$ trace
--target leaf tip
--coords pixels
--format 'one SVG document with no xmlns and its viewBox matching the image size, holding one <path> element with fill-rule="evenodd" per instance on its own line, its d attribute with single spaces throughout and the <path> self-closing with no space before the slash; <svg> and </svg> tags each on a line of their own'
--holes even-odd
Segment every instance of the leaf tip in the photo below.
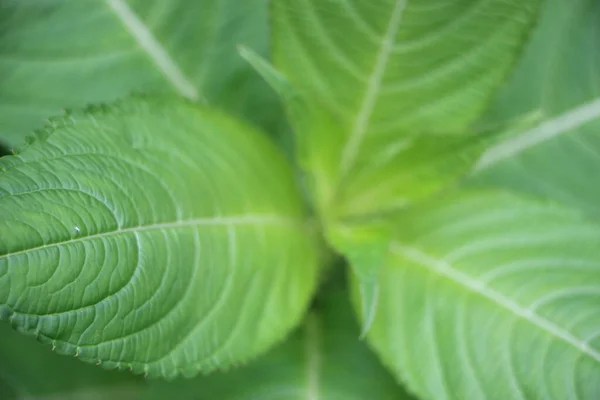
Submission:
<svg viewBox="0 0 600 400">
<path fill-rule="evenodd" d="M 361 301 L 361 305 L 363 320 L 359 339 L 364 340 L 372 327 L 376 315 L 379 296 L 379 284 L 375 281 L 368 281 L 362 280 L 359 284 Z"/>
<path fill-rule="evenodd" d="M 239 44 L 236 46 L 238 52 L 243 59 L 250 64 L 250 65 L 283 99 L 293 97 L 294 91 L 288 79 L 267 60 L 264 57 L 245 45 Z"/>
</svg>

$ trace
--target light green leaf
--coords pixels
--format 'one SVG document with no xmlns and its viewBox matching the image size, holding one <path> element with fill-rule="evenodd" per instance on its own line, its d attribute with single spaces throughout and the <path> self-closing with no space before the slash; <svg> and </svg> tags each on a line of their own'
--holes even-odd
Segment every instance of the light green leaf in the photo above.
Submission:
<svg viewBox="0 0 600 400">
<path fill-rule="evenodd" d="M 237 54 L 235 45 L 246 44 L 262 54 L 266 53 L 268 33 L 266 0 L 202 0 L 191 2 L 184 0 L 110 0 L 88 1 L 73 0 L 31 1 L 1 0 L 0 21 L 0 140 L 12 145 L 20 144 L 24 135 L 39 127 L 46 117 L 60 114 L 62 109 L 79 107 L 93 103 L 110 101 L 132 92 L 173 92 L 199 102 L 210 102 L 272 129 L 280 128 L 281 113 L 274 94 Z"/>
<path fill-rule="evenodd" d="M 361 332 L 361 339 L 366 335 L 370 328 L 376 313 L 379 294 L 378 276 L 387 256 L 392 233 L 391 226 L 387 221 L 374 220 L 357 224 L 344 224 L 340 223 L 330 227 L 327 233 L 327 239 L 336 250 L 346 258 L 357 279 L 361 301 L 361 310 L 363 318 L 363 324 Z"/>
<path fill-rule="evenodd" d="M 102 370 L 91 365 L 85 365 L 75 359 L 57 355 L 47 348 L 13 331 L 4 321 L 0 325 L 0 397 L 4 400 L 98 400 L 108 398 L 118 400 L 141 399 L 143 380 L 128 374 Z"/>
<path fill-rule="evenodd" d="M 340 400 L 407 400 L 411 399 L 385 370 L 364 343 L 357 340 L 358 330 L 349 304 L 346 291 L 334 288 L 320 300 L 305 322 L 304 326 L 284 344 L 263 357 L 244 367 L 223 375 L 217 374 L 185 381 L 181 380 L 168 384 L 151 382 L 148 398 L 153 399 L 175 398 L 179 400 L 195 399 L 208 400 Z"/>
<path fill-rule="evenodd" d="M 19 155 L 0 158 L 0 318 L 9 320 L 18 330 L 37 336 L 40 341 L 54 345 L 57 351 L 111 368 L 120 367 L 154 376 L 189 375 L 237 364 L 260 353 L 285 335 L 300 319 L 315 288 L 317 269 L 315 244 L 306 225 L 302 200 L 294 184 L 291 169 L 270 142 L 258 133 L 220 113 L 186 104 L 137 99 L 56 120 L 49 139 L 34 143 Z"/>
<path fill-rule="evenodd" d="M 594 400 L 600 397 L 600 251 L 600 226 L 558 203 L 543 202 L 494 191 L 459 195 L 408 210 L 400 218 L 399 230 L 392 242 L 388 260 L 379 277 L 380 291 L 379 309 L 368 338 L 383 361 L 423 399 L 440 400 L 450 399 L 527 400 L 567 399 Z M 354 284 L 354 298 L 358 300 L 358 285 Z"/>
<path fill-rule="evenodd" d="M 600 80 L 600 47 L 596 45 L 600 32 L 600 3 L 594 0 L 577 0 L 569 2 L 558 0 L 547 0 L 540 23 L 513 77 L 501 91 L 485 119 L 489 121 L 503 121 L 537 109 L 547 117 L 539 126 L 525 132 L 521 135 L 491 148 L 481 159 L 471 184 L 503 186 L 516 190 L 552 198 L 581 209 L 591 215 L 598 216 L 600 195 L 597 185 L 592 184 L 600 170 Z"/>
<path fill-rule="evenodd" d="M 399 233 L 386 268 L 382 269 L 379 308 L 370 339 L 385 362 L 426 399 L 598 399 L 600 395 L 600 226 L 588 217 L 598 215 L 598 192 L 592 183 L 599 170 L 597 123 L 600 111 L 598 82 L 594 79 L 599 53 L 593 47 L 597 37 L 598 2 L 583 0 L 568 3 L 550 0 L 545 3 L 541 21 L 513 77 L 501 91 L 483 123 L 502 123 L 537 111 L 547 119 L 538 125 L 489 149 L 480 160 L 469 184 L 480 186 L 503 186 L 535 198 L 527 199 L 508 194 L 466 195 L 408 211 L 399 224 Z"/>
<path fill-rule="evenodd" d="M 511 137 L 520 132 L 519 127 L 529 125 L 536 116 L 532 115 L 507 125 L 504 129 L 482 138 L 470 138 L 454 137 L 454 144 L 447 140 L 444 147 L 440 147 L 440 140 L 427 137 L 416 138 L 411 145 L 415 151 L 407 153 L 394 164 L 404 172 L 397 171 L 391 178 L 401 189 L 413 185 L 413 194 L 423 198 L 462 174 L 467 175 L 472 167 L 472 162 L 481 149 L 485 148 L 486 143 L 497 137 Z M 348 218 L 337 221 L 330 221 L 327 227 L 327 238 L 330 245 L 347 259 L 359 281 L 364 321 L 362 335 L 366 334 L 376 313 L 379 290 L 377 282 L 378 271 L 382 266 L 387 254 L 395 220 L 393 214 L 389 213 L 376 214 L 361 218 Z M 374 185 L 374 182 L 363 182 L 365 188 L 370 184 L 373 189 L 371 194 L 380 190 L 385 191 L 390 189 L 389 180 L 384 180 L 383 184 Z M 400 207 L 409 203 L 409 199 L 405 199 L 395 206 Z M 435 160 L 433 165 L 428 160 Z M 455 189 L 448 186 L 448 190 Z M 372 200 L 373 196 L 366 199 Z"/>
<path fill-rule="evenodd" d="M 479 142 L 467 128 L 477 118 L 512 65 L 536 14 L 538 0 L 476 0 L 458 1 L 428 0 L 424 1 L 388 0 L 369 2 L 353 0 L 282 0 L 273 2 L 273 56 L 276 67 L 303 95 L 308 105 L 304 115 L 291 115 L 297 131 L 301 161 L 312 179 L 312 190 L 320 211 L 325 217 L 366 215 L 400 207 L 415 198 L 429 193 L 459 176 L 463 168 L 447 170 L 447 166 L 473 162 L 481 148 L 469 144 Z M 427 166 L 428 173 L 416 184 L 406 177 L 408 173 L 405 160 Z M 456 148 L 475 147 L 475 152 L 457 153 Z M 424 143 L 414 144 L 415 137 L 423 138 Z M 456 133 L 471 133 L 462 138 Z"/>
</svg>

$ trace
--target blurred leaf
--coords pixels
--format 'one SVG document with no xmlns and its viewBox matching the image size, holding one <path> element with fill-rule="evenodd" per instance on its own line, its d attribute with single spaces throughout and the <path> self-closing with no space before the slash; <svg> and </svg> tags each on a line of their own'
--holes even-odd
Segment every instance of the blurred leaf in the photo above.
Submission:
<svg viewBox="0 0 600 400">
<path fill-rule="evenodd" d="M 412 399 L 397 385 L 389 374 L 380 364 L 364 343 L 358 340 L 359 331 L 353 316 L 345 290 L 334 289 L 329 291 L 317 305 L 316 311 L 311 312 L 302 328 L 286 342 L 263 357 L 243 367 L 224 374 L 215 374 L 190 380 L 179 380 L 170 384 L 160 383 L 151 383 L 148 398 L 162 399 L 166 398 L 208 400 L 267 400 L 302 400 L 306 399 L 333 400 L 407 400 Z"/>
<path fill-rule="evenodd" d="M 17 155 L 0 158 L 0 318 L 9 320 L 18 329 L 56 347 L 56 351 L 111 368 L 126 368 L 153 376 L 191 375 L 241 363 L 259 354 L 278 341 L 299 322 L 313 294 L 317 279 L 317 252 L 290 168 L 276 148 L 263 135 L 219 112 L 186 103 L 136 98 L 55 120 L 47 139 L 41 138 Z"/>
<path fill-rule="evenodd" d="M 470 0 L 462 1 L 424 0 L 419 2 L 400 0 L 364 1 L 310 0 L 281 0 L 273 2 L 273 57 L 276 68 L 302 94 L 303 107 L 294 106 L 291 115 L 299 143 L 300 161 L 311 179 L 311 189 L 320 212 L 326 219 L 379 213 L 403 206 L 407 201 L 436 189 L 461 175 L 465 161 L 470 166 L 480 154 L 457 149 L 478 147 L 471 144 L 479 141 L 472 137 L 459 137 L 480 114 L 514 62 L 535 18 L 538 0 Z M 415 171 L 406 165 L 418 164 L 418 178 L 408 179 Z"/>
<path fill-rule="evenodd" d="M 570 2 L 550 0 L 545 3 L 541 20 L 514 75 L 502 89 L 482 124 L 503 124 L 537 113 L 545 118 L 536 127 L 526 126 L 522 133 L 490 148 L 480 160 L 468 185 L 503 187 L 518 193 L 488 192 L 446 196 L 419 207 L 408 209 L 398 218 L 398 232 L 392 241 L 389 257 L 379 276 L 380 294 L 379 307 L 369 337 L 381 358 L 424 399 L 567 399 L 594 400 L 600 398 L 600 251 L 600 225 L 588 216 L 598 216 L 600 193 L 593 183 L 600 170 L 598 125 L 600 114 L 598 23 L 600 3 L 586 0 Z M 354 296 L 359 310 L 359 282 L 354 282 Z"/>
<path fill-rule="evenodd" d="M 133 92 L 174 92 L 193 100 L 218 105 L 238 115 L 242 115 L 272 132 L 285 128 L 279 103 L 274 93 L 237 54 L 236 45 L 245 44 L 262 54 L 266 53 L 268 45 L 267 0 L 202 0 L 191 2 L 184 0 L 110 0 L 100 1 L 58 0 L 42 1 L 0 0 L 0 139 L 12 146 L 19 144 L 24 136 L 40 126 L 47 117 L 60 114 L 64 108 L 78 108 L 88 104 L 110 101 Z"/>
<path fill-rule="evenodd" d="M 510 78 L 500 89 L 486 117 L 488 121 L 499 120 L 504 121 L 535 110 L 541 110 L 546 116 L 554 116 L 593 100 L 600 96 L 600 47 L 597 42 L 600 35 L 600 26 L 597 22 L 600 17 L 600 3 L 594 0 L 575 0 L 567 2 L 560 0 L 545 0 L 540 19 L 524 52 Z"/>
<path fill-rule="evenodd" d="M 388 221 L 373 220 L 362 224 L 336 224 L 330 227 L 327 233 L 327 237 L 332 246 L 347 259 L 357 279 L 361 301 L 361 314 L 363 318 L 363 323 L 361 331 L 361 339 L 366 335 L 370 328 L 376 313 L 379 295 L 379 285 L 378 281 L 380 270 L 384 265 L 387 258 L 392 232 Z"/>
<path fill-rule="evenodd" d="M 0 325 L 0 396 L 2 400 L 22 399 L 33 400 L 68 399 L 77 400 L 109 399 L 118 400 L 141 399 L 143 380 L 129 374 L 103 370 L 90 365 L 83 364 L 75 359 L 61 356 L 54 353 L 46 346 L 33 342 L 28 338 L 10 329 L 9 325 L 3 322 Z"/>
<path fill-rule="evenodd" d="M 528 130 L 520 136 L 492 148 L 482 158 L 471 184 L 478 185 L 505 186 L 514 190 L 554 199 L 576 207 L 595 217 L 600 217 L 600 189 L 594 184 L 600 171 L 600 42 L 600 2 L 593 0 L 577 0 L 566 2 L 559 0 L 547 0 L 541 21 L 523 58 L 511 79 L 501 91 L 485 119 L 489 122 L 504 121 L 538 109 L 547 119 L 536 128 Z"/>
<path fill-rule="evenodd" d="M 379 307 L 368 338 L 385 364 L 424 400 L 507 399 L 533 400 L 564 399 L 597 400 L 600 396 L 600 249 L 600 225 L 591 222 L 578 212 L 559 204 L 539 201 L 497 191 L 477 193 L 463 193 L 407 210 L 399 217 L 398 231 L 392 240 L 387 261 L 379 275 Z M 359 285 L 354 281 L 354 302 L 359 310 Z"/>
</svg>

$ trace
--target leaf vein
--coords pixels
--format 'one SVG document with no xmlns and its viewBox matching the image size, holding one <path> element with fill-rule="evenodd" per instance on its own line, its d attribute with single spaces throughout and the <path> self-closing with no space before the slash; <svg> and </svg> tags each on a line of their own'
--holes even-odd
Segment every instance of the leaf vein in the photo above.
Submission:
<svg viewBox="0 0 600 400">
<path fill-rule="evenodd" d="M 185 75 L 164 47 L 159 43 L 150 30 L 134 13 L 124 0 L 105 0 L 107 4 L 131 34 L 136 41 L 140 46 L 148 55 L 166 78 L 180 94 L 187 98 L 195 101 L 200 100 L 204 102 L 207 101 L 199 93 L 194 85 Z"/>
<path fill-rule="evenodd" d="M 459 285 L 491 301 L 506 310 L 526 320 L 552 336 L 568 344 L 594 360 L 600 363 L 600 352 L 590 347 L 585 341 L 553 323 L 553 322 L 539 315 L 517 303 L 496 290 L 486 286 L 480 281 L 454 268 L 445 261 L 433 257 L 416 248 L 412 247 L 406 246 L 396 241 L 392 244 L 391 249 L 393 253 L 404 257 L 427 268 L 432 272 L 445 277 Z"/>
<path fill-rule="evenodd" d="M 349 139 L 343 148 L 340 169 L 342 175 L 348 172 L 357 155 L 364 137 L 368 128 L 369 122 L 375 106 L 377 98 L 389 59 L 392 53 L 395 38 L 397 34 L 401 18 L 406 5 L 406 0 L 397 0 L 388 25 L 385 36 L 382 38 L 382 42 L 371 74 L 368 80 L 367 88 L 358 113 L 351 130 Z"/>
<path fill-rule="evenodd" d="M 577 128 L 600 117 L 600 98 L 597 99 L 574 108 L 552 119 L 547 120 L 530 130 L 520 135 L 502 142 L 497 145 L 490 148 L 483 154 L 474 168 L 474 172 L 478 172 L 486 169 L 504 160 L 515 156 L 529 149 Z"/>
<path fill-rule="evenodd" d="M 149 225 L 124 228 L 102 233 L 94 234 L 83 237 L 57 242 L 51 243 L 14 252 L 0 255 L 0 260 L 34 251 L 37 251 L 61 245 L 76 243 L 109 236 L 128 233 L 132 233 L 163 229 L 173 229 L 190 227 L 211 226 L 246 225 L 272 225 L 291 226 L 298 227 L 303 225 L 291 217 L 271 214 L 244 214 L 246 215 L 228 216 L 222 216 L 199 218 L 169 222 L 159 223 Z"/>
</svg>

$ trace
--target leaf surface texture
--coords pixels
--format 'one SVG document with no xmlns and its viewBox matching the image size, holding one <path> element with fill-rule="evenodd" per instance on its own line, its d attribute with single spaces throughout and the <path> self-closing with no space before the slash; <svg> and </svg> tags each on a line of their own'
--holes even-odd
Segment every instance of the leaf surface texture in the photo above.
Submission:
<svg viewBox="0 0 600 400">
<path fill-rule="evenodd" d="M 304 208 L 289 166 L 271 143 L 257 132 L 223 114 L 185 103 L 146 99 L 135 99 L 55 120 L 49 136 L 34 143 L 19 154 L 0 159 L 0 315 L 18 329 L 56 347 L 57 351 L 110 367 L 127 368 L 154 376 L 188 375 L 237 364 L 264 351 L 299 322 L 316 284 L 317 260 L 315 246 L 305 222 Z"/>
<path fill-rule="evenodd" d="M 402 0 L 366 1 L 346 0 L 282 0 L 273 2 L 273 57 L 275 65 L 304 98 L 304 105 L 290 105 L 292 122 L 297 132 L 301 162 L 306 170 L 320 211 L 327 217 L 365 215 L 402 207 L 408 202 L 434 192 L 463 173 L 463 164 L 475 161 L 479 149 L 478 137 L 467 128 L 478 117 L 512 65 L 536 15 L 538 1 L 498 0 L 410 1 Z"/>
<path fill-rule="evenodd" d="M 560 204 L 519 197 L 505 192 L 493 191 L 463 194 L 412 209 L 400 217 L 402 224 L 391 244 L 388 259 L 378 278 L 381 291 L 378 310 L 368 339 L 383 361 L 423 399 L 597 399 L 600 394 L 600 235 L 600 226 L 587 220 L 585 216 Z"/>
</svg>

